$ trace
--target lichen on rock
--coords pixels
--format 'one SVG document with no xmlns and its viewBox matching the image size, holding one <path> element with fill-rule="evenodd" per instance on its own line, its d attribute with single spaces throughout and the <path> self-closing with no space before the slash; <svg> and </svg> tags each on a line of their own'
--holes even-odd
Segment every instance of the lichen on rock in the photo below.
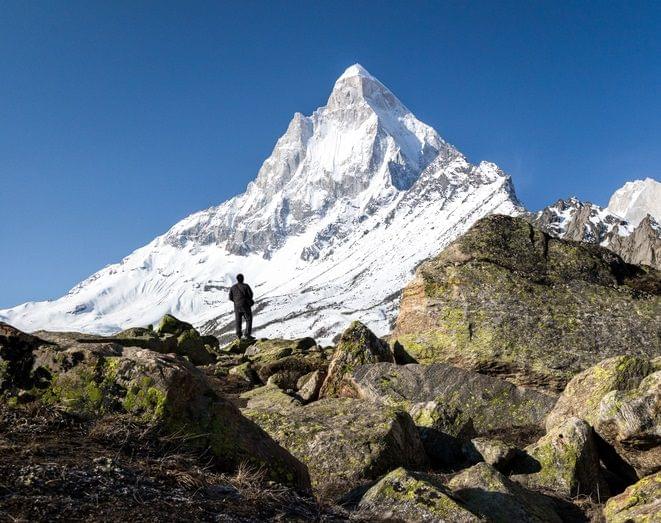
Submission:
<svg viewBox="0 0 661 523">
<path fill-rule="evenodd" d="M 353 396 L 353 391 L 345 379 L 357 366 L 368 363 L 387 362 L 394 362 L 394 356 L 388 344 L 380 339 L 359 321 L 353 321 L 342 334 L 331 359 L 328 369 L 328 373 L 319 393 L 320 397 L 332 397 Z"/>
<path fill-rule="evenodd" d="M 564 496 L 593 495 L 595 500 L 606 499 L 610 491 L 602 474 L 599 457 L 592 429 L 585 421 L 577 418 L 571 418 L 554 428 L 536 442 L 525 449 L 527 456 L 519 462 L 520 470 L 527 472 L 513 477 L 527 486 L 548 489 Z"/>
<path fill-rule="evenodd" d="M 399 409 L 382 406 L 350 398 L 327 398 L 299 407 L 288 407 L 284 405 L 276 407 L 249 405 L 241 411 L 308 467 L 313 485 L 316 489 L 324 490 L 341 485 L 345 492 L 367 480 L 374 479 L 398 466 L 418 468 L 426 466 L 427 458 L 415 426 L 409 415 Z M 271 393 L 283 394 L 273 387 Z M 248 394 L 253 397 L 258 393 L 254 391 Z"/>
<path fill-rule="evenodd" d="M 427 521 L 432 522 L 465 523 L 483 521 L 483 519 L 472 512 L 457 499 L 448 488 L 443 485 L 438 479 L 424 473 L 409 471 L 401 467 L 392 471 L 382 478 L 364 494 L 359 503 L 359 507 L 363 512 L 380 520 Z"/>
<path fill-rule="evenodd" d="M 404 289 L 398 318 L 391 338 L 420 363 L 446 362 L 466 368 L 499 375 L 519 384 L 559 392 L 572 376 L 606 357 L 621 354 L 649 357 L 661 353 L 661 341 L 657 335 L 661 327 L 660 309 L 661 277 L 659 271 L 626 264 L 612 252 L 600 247 L 552 238 L 522 219 L 504 216 L 491 216 L 480 220 L 465 234 L 434 258 L 420 266 L 413 281 Z"/>
<path fill-rule="evenodd" d="M 609 499 L 604 508 L 603 513 L 606 523 L 657 523 L 661 521 L 661 471 L 643 478 L 629 487 L 622 493 Z"/>
<path fill-rule="evenodd" d="M 483 516 L 489 521 L 507 523 L 513 522 L 522 523 L 560 523 L 561 519 L 548 501 L 540 495 L 525 489 L 509 479 L 489 464 L 483 462 L 462 471 L 449 482 L 448 486 L 461 501 L 472 511 Z"/>
</svg>

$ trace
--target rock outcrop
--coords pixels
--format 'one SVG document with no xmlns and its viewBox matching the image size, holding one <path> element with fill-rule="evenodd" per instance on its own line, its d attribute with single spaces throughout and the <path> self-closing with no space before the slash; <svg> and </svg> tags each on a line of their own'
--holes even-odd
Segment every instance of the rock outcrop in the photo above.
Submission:
<svg viewBox="0 0 661 523">
<path fill-rule="evenodd" d="M 446 413 L 455 412 L 451 424 L 459 428 L 469 419 L 477 433 L 542 424 L 545 417 L 555 404 L 556 398 L 552 395 L 516 386 L 506 381 L 442 363 L 427 365 L 411 364 L 402 366 L 389 363 L 379 363 L 357 367 L 351 376 L 351 387 L 359 398 L 392 405 L 398 405 L 408 410 L 412 408 L 419 409 L 415 404 L 433 401 L 442 406 Z M 450 424 L 446 422 L 445 432 L 451 431 Z"/>
<path fill-rule="evenodd" d="M 617 234 L 613 234 L 608 244 L 608 248 L 614 251 L 629 263 L 644 264 L 655 268 L 661 271 L 661 225 L 653 218 L 648 214 L 628 236 L 621 236 Z"/>
<path fill-rule="evenodd" d="M 2 392 L 7 401 L 36 401 L 54 406 L 82 418 L 95 418 L 107 415 L 128 415 L 134 422 L 156 425 L 166 432 L 183 436 L 188 446 L 210 449 L 220 467 L 230 470 L 244 463 L 263 468 L 274 480 L 308 490 L 310 485 L 307 469 L 256 425 L 243 416 L 233 404 L 213 391 L 203 373 L 183 358 L 136 347 L 126 347 L 113 342 L 94 343 L 88 339 L 82 342 L 79 333 L 60 333 L 49 336 L 47 341 L 21 333 L 4 324 L 0 324 L 0 366 L 3 370 Z"/>
<path fill-rule="evenodd" d="M 438 479 L 426 474 L 408 471 L 403 468 L 398 468 L 386 475 L 365 493 L 358 506 L 369 515 L 381 521 L 412 521 L 462 523 L 485 521 L 461 504 L 447 488 Z"/>
<path fill-rule="evenodd" d="M 619 356 L 605 360 L 575 376 L 569 383 L 546 420 L 546 426 L 549 430 L 574 416 L 582 418 L 592 425 L 599 436 L 614 448 L 619 456 L 635 469 L 639 477 L 656 472 L 661 466 L 661 358 L 650 359 L 631 356 Z"/>
<path fill-rule="evenodd" d="M 522 219 L 496 215 L 484 218 L 435 258 L 420 266 L 414 279 L 404 290 L 399 314 L 392 338 L 420 363 L 447 362 L 466 368 L 503 376 L 515 383 L 560 392 L 572 376 L 606 357 L 625 354 L 649 357 L 661 353 L 661 342 L 657 334 L 661 328 L 660 300 L 661 278 L 657 270 L 627 264 L 609 250 L 595 246 L 552 238 Z"/>
<path fill-rule="evenodd" d="M 556 237 L 568 240 L 585 242 L 605 247 L 619 255 L 627 263 L 651 266 L 661 271 L 661 226 L 659 226 L 658 219 L 649 214 L 640 215 L 644 208 L 635 208 L 637 219 L 630 222 L 608 208 L 603 208 L 589 202 L 583 202 L 575 198 L 560 200 L 536 213 L 527 213 L 523 215 L 536 227 Z"/>
</svg>

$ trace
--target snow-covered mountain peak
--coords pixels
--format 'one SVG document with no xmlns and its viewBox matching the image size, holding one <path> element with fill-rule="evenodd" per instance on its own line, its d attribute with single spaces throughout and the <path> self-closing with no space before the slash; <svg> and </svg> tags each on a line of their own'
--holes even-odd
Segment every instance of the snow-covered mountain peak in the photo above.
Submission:
<svg viewBox="0 0 661 523">
<path fill-rule="evenodd" d="M 635 226 L 637 226 L 649 213 L 657 222 L 661 222 L 661 183 L 649 177 L 642 180 L 637 180 L 626 183 L 612 195 L 607 207 L 608 211 L 618 216 Z"/>
<path fill-rule="evenodd" d="M 522 212 L 508 176 L 492 163 L 471 164 L 461 153 L 442 139 L 434 129 L 420 121 L 378 80 L 356 63 L 336 80 L 326 104 L 307 116 L 297 112 L 244 193 L 216 206 L 193 214 L 173 226 L 169 231 L 117 263 L 96 273 L 57 301 L 23 305 L 0 313 L 0 318 L 28 330 L 40 328 L 111 332 L 133 325 L 148 324 L 167 311 L 203 327 L 206 332 L 224 333 L 230 308 L 226 293 L 235 273 L 243 271 L 256 293 L 259 308 L 258 335 L 313 335 L 326 342 L 353 318 L 363 320 L 379 334 L 385 334 L 395 314 L 400 291 L 421 261 L 434 255 L 483 216 L 492 213 L 518 214 Z"/>
<path fill-rule="evenodd" d="M 355 63 L 347 68 L 342 75 L 338 78 L 338 82 L 347 78 L 358 76 L 374 79 L 374 78 L 360 63 Z"/>
</svg>

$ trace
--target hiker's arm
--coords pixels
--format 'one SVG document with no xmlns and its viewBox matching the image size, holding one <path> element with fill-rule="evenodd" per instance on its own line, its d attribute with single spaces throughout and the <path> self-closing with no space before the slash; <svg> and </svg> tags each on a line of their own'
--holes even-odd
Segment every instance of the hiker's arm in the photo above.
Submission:
<svg viewBox="0 0 661 523">
<path fill-rule="evenodd" d="M 230 301 L 234 301 L 233 294 L 232 288 L 231 290 L 230 288 L 229 295 L 229 299 Z"/>
<path fill-rule="evenodd" d="M 249 287 L 251 286 L 247 286 L 248 292 L 250 299 L 253 299 L 253 293 L 251 288 Z"/>
</svg>

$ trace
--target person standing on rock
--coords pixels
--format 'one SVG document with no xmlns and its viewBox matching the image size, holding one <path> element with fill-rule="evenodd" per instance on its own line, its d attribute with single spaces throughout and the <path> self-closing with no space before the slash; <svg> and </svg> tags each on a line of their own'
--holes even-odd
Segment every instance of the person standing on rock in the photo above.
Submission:
<svg viewBox="0 0 661 523">
<path fill-rule="evenodd" d="M 251 330 L 252 332 L 252 312 L 251 308 L 254 304 L 253 297 L 253 293 L 249 285 L 244 283 L 244 277 L 241 273 L 236 276 L 237 283 L 230 288 L 229 299 L 234 303 L 236 336 L 240 339 L 242 336 L 242 320 L 245 319 L 246 325 L 246 338 L 252 339 Z"/>
</svg>

